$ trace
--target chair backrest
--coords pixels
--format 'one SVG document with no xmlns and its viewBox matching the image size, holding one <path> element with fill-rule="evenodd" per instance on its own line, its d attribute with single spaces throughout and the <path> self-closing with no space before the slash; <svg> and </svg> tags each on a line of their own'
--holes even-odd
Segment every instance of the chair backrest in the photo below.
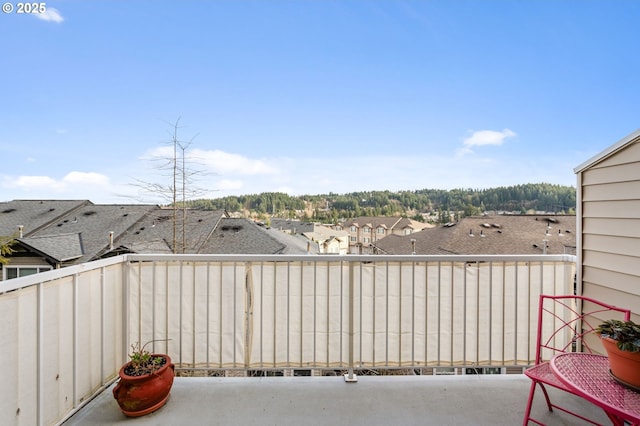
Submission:
<svg viewBox="0 0 640 426">
<path fill-rule="evenodd" d="M 604 321 L 610 319 L 620 319 L 628 322 L 631 313 L 629 309 L 620 308 L 588 297 L 571 295 L 562 296 L 540 295 L 539 304 L 536 349 L 536 364 L 549 360 L 556 354 L 564 352 L 594 352 L 594 349 L 601 349 L 598 337 L 592 332 Z"/>
</svg>

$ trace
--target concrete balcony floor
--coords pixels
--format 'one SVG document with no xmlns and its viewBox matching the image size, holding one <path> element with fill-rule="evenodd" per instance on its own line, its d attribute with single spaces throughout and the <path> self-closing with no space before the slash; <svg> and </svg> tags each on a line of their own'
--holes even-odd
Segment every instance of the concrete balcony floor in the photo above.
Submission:
<svg viewBox="0 0 640 426">
<path fill-rule="evenodd" d="M 140 418 L 127 418 L 120 411 L 112 395 L 113 384 L 65 422 L 65 426 L 118 424 L 135 425 L 323 425 L 373 426 L 378 425 L 521 425 L 531 380 L 523 375 L 461 375 L 457 376 L 358 376 L 358 383 L 347 383 L 340 377 L 176 378 L 167 404 L 156 412 Z M 557 395 L 562 404 L 603 424 L 611 424 L 600 409 L 583 400 L 562 392 L 551 392 L 552 398 Z M 538 392 L 534 403 L 533 414 L 539 419 L 550 425 L 582 425 L 586 423 L 561 412 L 547 412 L 542 393 Z"/>
</svg>

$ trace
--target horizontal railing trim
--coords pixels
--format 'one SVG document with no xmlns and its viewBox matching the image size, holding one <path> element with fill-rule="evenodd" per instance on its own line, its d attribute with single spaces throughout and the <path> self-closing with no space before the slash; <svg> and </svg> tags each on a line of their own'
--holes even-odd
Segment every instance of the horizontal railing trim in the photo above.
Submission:
<svg viewBox="0 0 640 426">
<path fill-rule="evenodd" d="M 44 283 L 68 276 L 117 264 L 125 263 L 125 254 L 104 259 L 84 263 L 52 270 L 14 279 L 0 281 L 0 293 L 14 290 Z"/>
<path fill-rule="evenodd" d="M 389 261 L 412 262 L 514 262 L 524 262 L 528 261 L 537 262 L 545 261 L 554 262 L 576 262 L 576 256 L 567 254 L 549 255 L 325 255 L 267 255 L 245 254 L 128 254 L 124 256 L 126 261 L 205 261 L 223 261 L 240 262 L 251 261 L 282 262 L 293 261 L 298 262 L 307 260 L 312 261 L 329 261 L 333 262 L 340 261 L 351 262 L 355 261 L 366 262 L 384 262 Z"/>
</svg>

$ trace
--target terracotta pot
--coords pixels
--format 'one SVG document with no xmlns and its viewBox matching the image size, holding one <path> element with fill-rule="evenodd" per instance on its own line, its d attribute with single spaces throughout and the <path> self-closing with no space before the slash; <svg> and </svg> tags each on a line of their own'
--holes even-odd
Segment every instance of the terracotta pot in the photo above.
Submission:
<svg viewBox="0 0 640 426">
<path fill-rule="evenodd" d="M 608 355 L 611 372 L 614 377 L 624 384 L 626 384 L 636 388 L 640 388 L 640 352 L 621 351 L 617 346 L 617 341 L 609 338 L 603 338 L 602 341 Z"/>
<path fill-rule="evenodd" d="M 166 363 L 158 370 L 153 373 L 141 376 L 130 376 L 125 373 L 125 368 L 130 364 L 128 363 L 122 366 L 119 372 L 120 379 L 113 390 L 113 394 L 119 405 L 121 410 L 126 416 L 133 417 L 143 416 L 157 410 L 165 404 L 168 398 L 172 385 L 174 377 L 174 365 L 168 355 L 162 354 L 151 354 L 155 357 L 159 356 L 166 359 Z"/>
</svg>

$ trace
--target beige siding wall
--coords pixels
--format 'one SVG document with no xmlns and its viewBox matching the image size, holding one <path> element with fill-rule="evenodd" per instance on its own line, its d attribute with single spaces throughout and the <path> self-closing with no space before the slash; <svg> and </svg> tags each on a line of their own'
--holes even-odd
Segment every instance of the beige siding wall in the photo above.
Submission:
<svg viewBox="0 0 640 426">
<path fill-rule="evenodd" d="M 640 320 L 640 136 L 636 136 L 629 144 L 606 158 L 587 167 L 578 174 L 581 229 L 581 274 L 583 295 L 632 309 L 635 321 Z"/>
<path fill-rule="evenodd" d="M 11 257 L 8 266 L 50 266 L 50 264 L 45 261 L 41 256 L 37 256 L 29 257 L 28 256 L 24 257 Z"/>
</svg>

